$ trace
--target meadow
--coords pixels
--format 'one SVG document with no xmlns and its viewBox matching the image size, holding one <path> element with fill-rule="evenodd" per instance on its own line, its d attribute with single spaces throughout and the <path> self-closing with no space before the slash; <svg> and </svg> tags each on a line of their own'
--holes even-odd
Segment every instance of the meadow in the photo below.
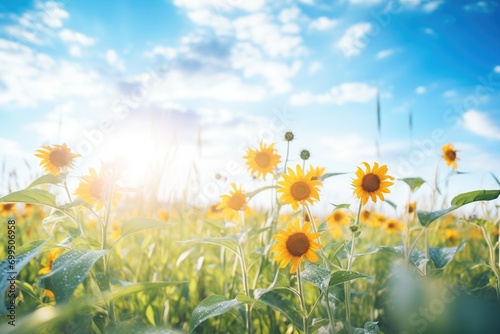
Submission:
<svg viewBox="0 0 500 334">
<path fill-rule="evenodd" d="M 202 207 L 187 200 L 163 201 L 145 194 L 154 190 L 146 187 L 142 192 L 135 192 L 121 186 L 122 166 L 109 161 L 90 169 L 85 175 L 75 175 L 72 169 L 80 157 L 65 144 L 43 146 L 35 153 L 44 174 L 24 189 L 14 189 L 0 199 L 1 222 L 0 247 L 0 291 L 4 297 L 0 306 L 0 333 L 384 333 L 497 333 L 499 328 L 500 292 L 499 205 L 500 183 L 496 177 L 497 189 L 479 189 L 448 198 L 436 181 L 418 177 L 395 179 L 390 171 L 395 167 L 376 162 L 361 162 L 351 170 L 352 188 L 341 189 L 346 204 L 355 198 L 357 205 L 333 203 L 327 216 L 316 213 L 315 203 L 330 200 L 322 196 L 321 190 L 330 186 L 341 173 L 309 164 L 309 151 L 301 150 L 299 164 L 289 162 L 295 135 L 290 131 L 283 134 L 287 149 L 279 153 L 274 143 L 262 143 L 257 147 L 248 147 L 245 156 L 240 157 L 252 175 L 266 185 L 249 190 L 227 179 L 228 191 L 220 194 L 220 201 Z M 438 164 L 452 176 L 460 162 L 456 148 L 449 144 L 442 147 Z M 396 182 L 406 184 L 408 200 L 400 207 L 384 199 Z M 433 188 L 432 195 L 421 204 L 416 196 L 423 185 Z M 252 205 L 256 198 L 270 199 L 265 209 L 257 209 Z M 459 209 L 474 206 L 481 214 L 463 215 Z M 79 184 L 74 188 L 67 183 L 69 177 L 78 177 Z"/>
</svg>

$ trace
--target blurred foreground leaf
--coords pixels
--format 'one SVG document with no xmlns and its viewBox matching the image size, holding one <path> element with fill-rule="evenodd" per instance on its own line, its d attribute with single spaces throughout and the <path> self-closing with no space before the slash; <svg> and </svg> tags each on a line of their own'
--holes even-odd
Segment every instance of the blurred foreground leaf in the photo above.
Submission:
<svg viewBox="0 0 500 334">
<path fill-rule="evenodd" d="M 190 325 L 189 333 L 191 333 L 204 321 L 212 317 L 220 315 L 229 311 L 234 307 L 241 305 L 241 302 L 235 299 L 228 299 L 224 296 L 220 295 L 211 295 L 199 303 L 193 311 L 191 318 Z"/>
</svg>

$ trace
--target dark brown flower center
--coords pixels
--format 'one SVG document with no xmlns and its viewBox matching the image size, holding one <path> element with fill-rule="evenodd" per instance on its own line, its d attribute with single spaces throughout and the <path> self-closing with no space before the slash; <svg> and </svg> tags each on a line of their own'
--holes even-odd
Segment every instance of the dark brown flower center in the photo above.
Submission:
<svg viewBox="0 0 500 334">
<path fill-rule="evenodd" d="M 364 220 L 368 220 L 369 219 L 371 215 L 370 211 L 366 210 L 365 209 L 362 213 L 362 217 Z"/>
<path fill-rule="evenodd" d="M 60 149 L 53 150 L 55 151 L 50 152 L 49 157 L 50 162 L 55 166 L 60 168 L 63 167 L 68 166 L 71 162 L 71 158 L 68 152 Z"/>
<path fill-rule="evenodd" d="M 392 230 L 396 228 L 396 224 L 394 222 L 390 222 L 387 224 L 387 228 L 390 230 Z"/>
<path fill-rule="evenodd" d="M 3 204 L 3 211 L 7 211 L 7 212 L 11 211 L 11 210 L 14 206 L 14 204 L 12 203 L 5 203 L 7 204 Z"/>
<path fill-rule="evenodd" d="M 333 216 L 335 222 L 339 222 L 342 221 L 343 217 L 343 214 L 340 212 L 335 212 Z"/>
<path fill-rule="evenodd" d="M 452 150 L 447 150 L 445 153 L 446 158 L 451 161 L 455 161 L 456 159 L 456 151 Z"/>
<path fill-rule="evenodd" d="M 311 191 L 307 183 L 302 181 L 298 181 L 293 183 L 290 189 L 291 196 L 297 201 L 300 201 L 308 198 L 311 192 Z"/>
<path fill-rule="evenodd" d="M 381 181 L 380 180 L 379 176 L 376 175 L 372 173 L 370 173 L 363 176 L 362 183 L 361 185 L 364 191 L 369 192 L 373 192 L 379 190 Z"/>
<path fill-rule="evenodd" d="M 255 161 L 258 166 L 262 168 L 265 168 L 269 166 L 271 159 L 270 155 L 266 152 L 258 152 L 255 157 Z"/>
<path fill-rule="evenodd" d="M 235 193 L 237 194 L 233 194 L 228 200 L 228 207 L 236 211 L 237 211 L 241 210 L 243 206 L 246 202 L 246 198 L 244 194 L 240 193 Z"/>
<path fill-rule="evenodd" d="M 289 236 L 286 242 L 286 247 L 290 254 L 294 256 L 301 256 L 305 254 L 309 250 L 310 244 L 309 240 L 306 234 L 302 233 L 303 232 L 299 232 L 293 234 Z"/>
</svg>

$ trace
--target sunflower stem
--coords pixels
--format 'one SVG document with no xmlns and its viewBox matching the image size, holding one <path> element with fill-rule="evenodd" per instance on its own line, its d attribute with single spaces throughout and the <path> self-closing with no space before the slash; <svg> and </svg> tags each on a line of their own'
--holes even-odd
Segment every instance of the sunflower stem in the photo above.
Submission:
<svg viewBox="0 0 500 334">
<path fill-rule="evenodd" d="M 489 257 L 491 269 L 492 269 L 495 275 L 496 281 L 496 285 L 497 301 L 500 302 L 500 275 L 499 268 L 496 267 L 495 252 L 494 247 L 484 227 L 485 226 L 480 226 L 483 236 L 487 244 L 489 251 Z"/>
<path fill-rule="evenodd" d="M 283 170 L 283 173 L 286 173 L 287 161 L 288 163 L 289 155 L 290 141 L 287 141 L 287 145 L 286 154 Z"/>
<path fill-rule="evenodd" d="M 72 198 L 67 185 L 67 181 L 65 177 L 64 182 L 64 188 L 68 197 L 70 203 L 72 202 Z M 79 220 L 76 220 L 76 222 L 80 230 L 81 236 L 86 239 L 82 224 L 81 223 Z M 75 210 L 72 211 L 76 212 Z"/>
<path fill-rule="evenodd" d="M 308 334 L 309 333 L 308 324 L 308 317 L 306 308 L 305 299 L 301 277 L 300 270 L 300 262 L 297 268 L 297 280 L 299 291 L 299 298 L 303 315 L 303 328 L 304 334 Z"/>
<path fill-rule="evenodd" d="M 351 289 L 350 280 L 344 283 L 345 294 L 346 320 L 348 324 L 348 331 L 351 332 L 351 324 L 350 303 L 350 299 Z M 351 271 L 354 258 L 354 253 L 356 236 L 356 232 L 352 232 L 351 246 L 349 252 L 347 267 L 347 271 Z M 356 219 L 354 226 L 358 227 L 362 205 L 362 200 L 360 200 L 357 212 Z"/>
<path fill-rule="evenodd" d="M 408 268 L 411 260 L 411 256 L 416 246 L 416 245 L 422 236 L 425 232 L 427 228 L 428 227 L 424 227 L 417 236 L 416 238 L 411 245 L 408 251 L 408 253 L 405 260 L 407 265 Z M 419 269 L 418 267 L 417 269 Z"/>
<path fill-rule="evenodd" d="M 330 324 L 331 333 L 334 334 L 336 333 L 335 326 L 335 321 L 330 305 L 329 299 L 329 295 L 328 286 L 327 289 L 324 291 L 326 306 L 328 317 Z"/>
<path fill-rule="evenodd" d="M 244 251 L 242 246 L 242 242 L 239 242 L 238 247 L 242 275 L 244 292 L 247 297 L 251 298 L 250 294 L 249 285 L 249 281 L 247 268 Z M 252 334 L 252 312 L 251 308 L 249 304 L 245 304 L 246 318 L 246 329 L 248 334 Z M 245 216 L 243 211 L 240 211 L 240 218 L 244 227 L 244 222 Z"/>
</svg>

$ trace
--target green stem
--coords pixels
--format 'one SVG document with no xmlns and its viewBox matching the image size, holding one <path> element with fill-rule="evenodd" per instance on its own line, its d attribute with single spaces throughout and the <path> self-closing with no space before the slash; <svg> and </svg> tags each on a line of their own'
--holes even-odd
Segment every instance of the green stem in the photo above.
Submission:
<svg viewBox="0 0 500 334">
<path fill-rule="evenodd" d="M 490 265 L 495 275 L 496 279 L 496 285 L 497 301 L 500 302 L 500 274 L 499 270 L 496 265 L 496 263 L 494 247 L 485 229 L 484 230 L 484 226 L 480 226 L 483 236 L 488 246 L 489 251 Z"/>
<path fill-rule="evenodd" d="M 335 329 L 335 320 L 330 306 L 329 297 L 329 296 L 328 287 L 324 293 L 328 317 L 330 323 L 331 333 L 334 334 L 335 334 L 336 330 Z"/>
<path fill-rule="evenodd" d="M 290 143 L 291 142 L 287 141 L 287 144 L 286 155 L 284 164 L 283 173 L 287 174 L 286 173 L 287 164 L 289 157 L 289 151 Z"/>
<path fill-rule="evenodd" d="M 345 294 L 346 316 L 346 321 L 348 324 L 348 331 L 351 332 L 351 324 L 350 303 L 350 299 L 351 289 L 350 280 L 344 283 Z M 356 236 L 356 232 L 352 232 L 351 247 L 349 253 L 347 267 L 347 271 L 351 271 L 354 258 L 354 253 Z M 362 201 L 360 200 L 358 209 L 356 219 L 354 226 L 358 227 L 357 226 L 359 223 L 362 204 Z"/>
<path fill-rule="evenodd" d="M 246 267 L 245 255 L 242 247 L 241 244 L 238 246 L 240 262 L 242 274 L 244 292 L 247 297 L 251 298 L 250 294 L 248 278 L 247 265 Z M 252 332 L 251 310 L 250 305 L 246 304 L 245 303 L 246 317 L 246 327 L 247 333 L 251 334 Z"/>
<path fill-rule="evenodd" d="M 297 268 L 297 280 L 299 291 L 299 298 L 301 306 L 301 309 L 303 313 L 303 320 L 304 334 L 308 334 L 309 333 L 308 324 L 308 318 L 305 301 L 303 289 L 303 286 L 301 278 L 300 269 L 300 262 Z"/>
<path fill-rule="evenodd" d="M 407 265 L 408 268 L 410 263 L 412 253 L 415 248 L 417 243 L 420 239 L 427 229 L 427 227 L 424 227 L 417 236 L 416 238 L 410 247 L 410 248 L 407 255 L 405 260 Z"/>
</svg>

